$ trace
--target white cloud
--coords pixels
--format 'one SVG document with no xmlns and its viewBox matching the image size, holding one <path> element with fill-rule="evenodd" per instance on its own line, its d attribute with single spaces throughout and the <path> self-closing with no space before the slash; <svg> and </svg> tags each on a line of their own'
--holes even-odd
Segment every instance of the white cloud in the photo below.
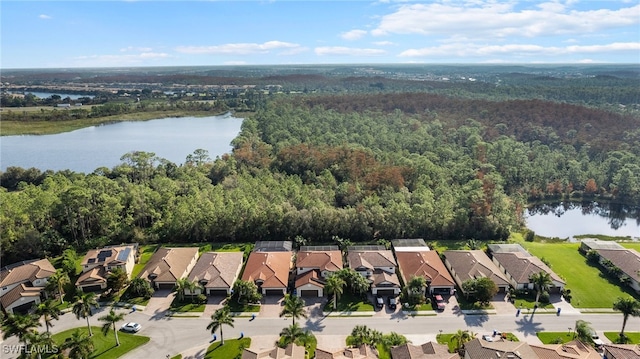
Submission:
<svg viewBox="0 0 640 359">
<path fill-rule="evenodd" d="M 357 30 L 353 30 L 346 32 L 345 32 L 340 35 L 343 39 L 353 41 L 353 40 L 357 40 L 361 38 L 367 34 L 367 31 L 363 30 L 361 30 L 355 29 Z"/>
<path fill-rule="evenodd" d="M 381 46 L 388 46 L 395 45 L 395 43 L 390 41 L 376 41 L 378 42 L 373 42 L 374 45 Z"/>
<path fill-rule="evenodd" d="M 145 52 L 137 54 L 109 55 L 88 55 L 75 57 L 74 59 L 79 66 L 93 67 L 106 66 L 122 66 L 142 64 L 146 64 L 148 61 L 172 57 L 168 53 Z"/>
<path fill-rule="evenodd" d="M 152 52 L 152 48 L 144 47 L 139 47 L 128 46 L 128 47 L 119 49 L 122 52 L 128 52 L 132 51 L 137 52 Z"/>
<path fill-rule="evenodd" d="M 513 2 L 499 2 L 483 0 L 472 2 L 444 1 L 440 2 L 400 5 L 394 13 L 383 16 L 378 26 L 370 32 L 376 36 L 392 34 L 418 34 L 425 35 L 462 36 L 470 38 L 502 38 L 513 35 L 528 37 L 567 34 L 580 34 L 591 33 L 601 30 L 629 26 L 640 23 L 640 5 L 617 9 L 572 10 L 569 3 L 549 2 L 541 3 L 529 8 L 516 10 Z"/>
<path fill-rule="evenodd" d="M 564 47 L 550 46 L 544 46 L 532 44 L 481 45 L 469 43 L 455 43 L 417 49 L 413 49 L 405 50 L 397 56 L 401 57 L 447 57 L 451 56 L 462 57 L 489 56 L 501 55 L 520 56 L 555 56 L 581 54 L 598 54 L 596 53 L 609 54 L 612 52 L 635 51 L 640 51 L 640 42 L 626 42 L 624 43 L 614 43 L 602 45 L 572 45 Z"/>
<path fill-rule="evenodd" d="M 338 55 L 361 56 L 377 56 L 386 54 L 386 51 L 381 49 L 363 48 L 337 47 L 318 47 L 314 50 L 317 55 L 321 56 L 330 55 Z"/>
<path fill-rule="evenodd" d="M 52 19 L 52 16 L 44 14 L 40 14 L 38 17 L 41 19 L 46 19 L 44 20 Z"/>
<path fill-rule="evenodd" d="M 261 44 L 255 43 L 234 43 L 210 46 L 180 46 L 175 49 L 177 52 L 191 54 L 208 54 L 231 55 L 265 54 L 277 50 L 286 50 L 290 51 L 302 47 L 298 44 L 278 41 L 269 41 Z"/>
</svg>

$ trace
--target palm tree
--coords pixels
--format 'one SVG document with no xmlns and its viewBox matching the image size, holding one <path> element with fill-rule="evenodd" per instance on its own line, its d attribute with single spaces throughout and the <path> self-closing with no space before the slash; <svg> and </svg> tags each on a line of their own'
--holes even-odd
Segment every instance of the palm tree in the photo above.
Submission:
<svg viewBox="0 0 640 359">
<path fill-rule="evenodd" d="M 185 289 L 189 291 L 190 295 L 190 299 L 193 304 L 195 292 L 199 287 L 200 289 L 200 285 L 196 280 L 190 281 L 186 280 L 188 281 L 185 284 Z"/>
<path fill-rule="evenodd" d="M 94 307 L 98 308 L 99 306 L 95 294 L 91 292 L 87 293 L 78 292 L 77 296 L 75 297 L 76 303 L 72 306 L 72 311 L 75 315 L 77 319 L 84 318 L 86 319 L 89 332 L 89 336 L 93 335 L 89 321 L 89 317 L 93 315 L 92 308 Z"/>
<path fill-rule="evenodd" d="M 123 320 L 126 314 L 122 313 L 116 313 L 112 308 L 108 315 L 99 318 L 99 321 L 105 322 L 102 327 L 102 331 L 105 336 L 108 334 L 110 328 L 113 327 L 116 342 L 116 346 L 120 346 L 116 325 L 117 322 Z"/>
<path fill-rule="evenodd" d="M 61 346 L 63 350 L 69 349 L 70 351 L 68 355 L 70 359 L 79 359 L 88 358 L 93 351 L 94 350 L 94 346 L 92 338 L 83 334 L 78 328 L 72 333 L 71 337 L 67 338 Z"/>
<path fill-rule="evenodd" d="M 63 289 L 66 284 L 70 283 L 70 279 L 68 273 L 61 269 L 58 269 L 54 274 L 47 279 L 47 287 L 55 290 L 59 296 L 60 302 L 61 304 L 64 303 L 64 291 Z"/>
<path fill-rule="evenodd" d="M 27 344 L 29 335 L 37 331 L 35 329 L 39 324 L 35 316 L 28 315 L 10 314 L 6 315 L 2 314 L 1 327 L 4 340 L 15 335 L 21 343 Z"/>
<path fill-rule="evenodd" d="M 636 300 L 632 297 L 624 298 L 620 297 L 613 303 L 613 309 L 619 311 L 623 314 L 623 321 L 622 328 L 620 332 L 620 337 L 623 338 L 624 336 L 624 332 L 629 316 L 640 316 L 640 301 Z"/>
<path fill-rule="evenodd" d="M 307 318 L 308 316 L 305 309 L 305 303 L 303 299 L 297 296 L 293 296 L 289 294 L 286 294 L 284 300 L 284 306 L 279 316 L 282 317 L 286 315 L 291 315 L 293 319 L 293 324 L 295 324 L 295 319 L 300 317 Z"/>
<path fill-rule="evenodd" d="M 43 317 L 46 328 L 46 332 L 50 332 L 49 328 L 53 326 L 52 319 L 59 320 L 59 315 L 62 314 L 60 310 L 57 306 L 53 301 L 49 299 L 39 304 L 36 308 L 34 314 L 39 318 Z"/>
<path fill-rule="evenodd" d="M 297 344 L 300 343 L 306 343 L 311 335 L 310 330 L 303 330 L 299 325 L 294 323 L 290 326 L 285 328 L 280 332 L 280 336 L 279 345 L 285 348 L 288 344 L 293 343 Z"/>
<path fill-rule="evenodd" d="M 345 281 L 339 276 L 334 274 L 328 277 L 325 283 L 325 289 L 328 294 L 333 294 L 333 309 L 336 310 L 337 308 L 337 301 L 344 292 Z"/>
<path fill-rule="evenodd" d="M 355 347 L 358 347 L 363 344 L 370 343 L 371 331 L 366 325 L 356 325 L 352 330 L 351 334 L 347 339 L 348 343 L 346 343 Z"/>
<path fill-rule="evenodd" d="M 185 292 L 189 287 L 190 283 L 188 279 L 187 278 L 183 278 L 176 281 L 176 283 L 173 289 L 174 292 L 176 292 L 176 298 L 179 302 L 183 302 L 184 300 Z"/>
<path fill-rule="evenodd" d="M 40 333 L 36 332 L 28 333 L 28 341 L 32 347 L 34 347 L 38 349 L 43 348 L 48 349 L 52 349 L 55 347 L 55 343 L 51 337 L 50 332 Z M 42 358 L 42 350 L 33 350 L 26 354 L 28 358 L 32 358 L 36 357 L 40 359 Z"/>
<path fill-rule="evenodd" d="M 592 327 L 589 325 L 592 323 L 582 320 L 577 320 L 575 326 L 575 333 L 578 339 L 583 342 L 586 343 L 590 343 L 592 342 L 591 335 L 593 331 Z"/>
<path fill-rule="evenodd" d="M 450 341 L 450 342 L 455 343 L 456 347 L 456 350 L 459 354 L 462 351 L 464 344 L 472 340 L 475 336 L 475 334 L 467 330 L 458 330 L 456 333 L 451 336 Z"/>
<path fill-rule="evenodd" d="M 131 279 L 129 287 L 130 291 L 134 296 L 151 297 L 154 291 L 149 282 L 143 278 L 138 277 Z"/>
<path fill-rule="evenodd" d="M 212 314 L 211 318 L 212 320 L 207 327 L 207 329 L 210 329 L 213 335 L 218 328 L 220 329 L 221 345 L 224 345 L 224 340 L 222 328 L 223 325 L 228 325 L 233 328 L 234 319 L 230 314 L 230 310 L 228 306 L 224 306 L 224 307 L 217 310 Z"/>
<path fill-rule="evenodd" d="M 533 282 L 536 292 L 535 306 L 537 307 L 539 300 L 540 295 L 544 292 L 548 291 L 550 287 L 553 283 L 550 274 L 542 271 L 537 273 L 532 274 L 529 279 L 532 284 Z"/>
</svg>

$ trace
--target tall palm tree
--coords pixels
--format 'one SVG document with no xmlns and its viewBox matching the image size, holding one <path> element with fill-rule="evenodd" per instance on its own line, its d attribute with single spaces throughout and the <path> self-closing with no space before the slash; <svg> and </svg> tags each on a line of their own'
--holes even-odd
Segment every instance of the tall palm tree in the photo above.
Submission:
<svg viewBox="0 0 640 359">
<path fill-rule="evenodd" d="M 549 273 L 541 271 L 537 273 L 532 274 L 529 279 L 532 284 L 533 282 L 536 293 L 535 306 L 539 305 L 538 304 L 540 295 L 544 292 L 548 291 L 553 282 Z"/>
<path fill-rule="evenodd" d="M 624 332 L 629 316 L 640 316 L 640 301 L 636 300 L 631 297 L 626 298 L 618 297 L 613 305 L 613 309 L 619 311 L 623 314 L 623 322 L 622 327 L 620 333 L 620 337 L 623 338 L 624 336 Z"/>
<path fill-rule="evenodd" d="M 99 321 L 105 322 L 102 327 L 102 331 L 105 336 L 107 335 L 111 327 L 113 327 L 116 342 L 116 346 L 120 346 L 117 330 L 116 323 L 123 320 L 126 314 L 122 313 L 116 313 L 112 308 L 108 315 L 99 318 Z"/>
<path fill-rule="evenodd" d="M 285 347 L 289 344 L 294 343 L 300 345 L 299 342 L 304 346 L 311 336 L 310 330 L 304 330 L 297 324 L 293 324 L 290 326 L 282 329 L 280 333 L 280 338 L 279 342 L 280 346 Z"/>
<path fill-rule="evenodd" d="M 352 330 L 351 334 L 347 339 L 348 343 L 346 343 L 355 347 L 358 347 L 363 344 L 370 343 L 371 331 L 366 325 L 356 325 Z"/>
<path fill-rule="evenodd" d="M 328 277 L 325 283 L 325 289 L 328 294 L 333 294 L 333 309 L 336 310 L 337 308 L 337 301 L 344 292 L 345 281 L 339 276 L 334 274 Z"/>
<path fill-rule="evenodd" d="M 72 308 L 72 311 L 75 315 L 77 319 L 84 318 L 86 319 L 89 333 L 89 337 L 93 335 L 89 321 L 89 317 L 93 315 L 92 307 L 98 308 L 99 306 L 95 294 L 91 292 L 87 293 L 78 292 L 75 298 L 76 301 Z"/>
<path fill-rule="evenodd" d="M 93 351 L 94 350 L 94 346 L 92 338 L 83 334 L 78 328 L 72 333 L 71 337 L 67 338 L 61 346 L 63 350 L 69 349 L 70 351 L 68 355 L 70 359 L 79 359 L 88 358 Z"/>
<path fill-rule="evenodd" d="M 53 327 L 52 319 L 59 320 L 59 315 L 62 314 L 60 310 L 57 306 L 58 305 L 53 302 L 54 301 L 50 299 L 40 303 L 36 308 L 34 314 L 39 318 L 43 318 L 46 328 L 46 332 L 50 332 L 50 327 Z"/>
<path fill-rule="evenodd" d="M 592 327 L 589 325 L 592 323 L 582 320 L 577 320 L 575 326 L 575 333 L 576 335 L 579 340 L 585 343 L 592 343 L 591 334 L 593 331 Z"/>
<path fill-rule="evenodd" d="M 189 287 L 189 283 L 190 283 L 187 278 L 183 278 L 178 280 L 177 280 L 175 285 L 173 289 L 174 292 L 176 292 L 176 298 L 179 302 L 183 302 L 185 297 L 185 292 Z"/>
<path fill-rule="evenodd" d="M 152 297 L 154 291 L 149 282 L 143 278 L 138 277 L 131 279 L 129 287 L 131 292 L 134 296 Z"/>
<path fill-rule="evenodd" d="M 234 319 L 230 314 L 230 310 L 228 306 L 224 306 L 224 307 L 217 310 L 213 313 L 211 317 L 212 321 L 208 324 L 207 329 L 211 329 L 210 330 L 213 335 L 217 329 L 220 328 L 221 345 L 224 345 L 224 340 L 222 328 L 223 325 L 228 325 L 233 328 Z"/>
<path fill-rule="evenodd" d="M 61 304 L 64 303 L 64 289 L 63 289 L 66 284 L 70 283 L 69 275 L 65 271 L 61 269 L 57 269 L 55 273 L 47 279 L 47 287 L 55 290 L 59 296 L 60 302 Z"/>
<path fill-rule="evenodd" d="M 284 300 L 284 306 L 279 316 L 282 317 L 288 315 L 292 316 L 293 319 L 292 324 L 295 324 L 295 319 L 300 317 L 307 318 L 308 316 L 305 309 L 305 303 L 303 299 L 297 296 L 293 296 L 289 294 L 286 294 Z"/>
<path fill-rule="evenodd" d="M 200 289 L 200 285 L 197 281 L 193 280 L 194 281 L 189 281 L 187 280 L 185 284 L 185 289 L 189 291 L 190 295 L 190 299 L 193 304 L 195 293 L 195 292 L 199 287 Z"/>
<path fill-rule="evenodd" d="M 34 347 L 37 349 L 54 349 L 55 343 L 51 337 L 50 332 L 40 333 L 36 332 L 28 333 L 28 341 L 32 347 Z M 27 358 L 35 358 L 42 359 L 42 350 L 32 350 L 27 354 Z"/>
<path fill-rule="evenodd" d="M 459 354 L 462 351 L 464 344 L 472 340 L 475 336 L 475 334 L 467 330 L 458 330 L 456 333 L 451 336 L 450 341 L 450 342 L 455 343 L 456 347 L 456 350 Z"/>
<path fill-rule="evenodd" d="M 6 315 L 2 314 L 0 330 L 1 328 L 3 335 L 3 340 L 13 336 L 17 337 L 19 342 L 26 344 L 28 343 L 29 335 L 37 331 L 35 329 L 39 324 L 35 317 L 30 315 L 10 314 Z"/>
</svg>

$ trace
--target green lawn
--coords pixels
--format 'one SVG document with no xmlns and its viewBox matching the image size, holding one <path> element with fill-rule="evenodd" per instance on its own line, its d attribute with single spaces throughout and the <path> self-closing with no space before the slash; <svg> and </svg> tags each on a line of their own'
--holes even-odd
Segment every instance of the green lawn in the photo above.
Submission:
<svg viewBox="0 0 640 359">
<path fill-rule="evenodd" d="M 450 333 L 446 334 L 439 334 L 436 336 L 436 340 L 439 344 L 443 344 L 448 345 L 449 351 L 450 353 L 454 353 L 456 349 L 456 347 L 455 343 L 452 343 L 451 338 L 452 338 L 454 334 L 453 333 Z"/>
<path fill-rule="evenodd" d="M 612 308 L 613 303 L 617 297 L 632 295 L 638 299 L 638 296 L 632 294 L 630 290 L 626 291 L 619 286 L 609 281 L 604 275 L 598 267 L 591 266 L 586 263 L 586 258 L 578 252 L 579 243 L 540 243 L 522 242 L 521 244 L 529 251 L 540 258 L 545 258 L 551 265 L 552 270 L 565 279 L 567 283 L 566 288 L 571 289 L 571 293 L 573 298 L 571 303 L 574 307 L 583 308 Z"/>
<path fill-rule="evenodd" d="M 536 333 L 537 337 L 540 339 L 543 344 L 561 344 L 558 342 L 566 343 L 574 339 L 573 337 L 574 333 L 567 331 L 565 332 L 540 332 Z"/>
<path fill-rule="evenodd" d="M 376 346 L 376 348 L 378 352 L 378 358 L 381 359 L 391 359 L 391 354 L 390 350 L 386 348 L 383 344 L 379 343 Z"/>
<path fill-rule="evenodd" d="M 354 295 L 350 292 L 344 292 L 338 300 L 337 307 L 336 311 L 343 312 L 343 311 L 360 312 L 369 312 L 374 311 L 373 305 L 366 300 L 361 298 Z M 324 311 L 333 311 L 333 299 L 331 298 L 324 307 Z"/>
<path fill-rule="evenodd" d="M 225 303 L 230 309 L 231 312 L 259 312 L 261 308 L 261 306 L 260 305 L 252 304 L 243 305 L 237 302 L 237 300 L 229 300 Z"/>
<path fill-rule="evenodd" d="M 493 309 L 493 306 L 490 304 L 486 305 L 482 305 L 482 303 L 478 302 L 474 302 L 466 298 L 463 293 L 463 295 L 457 296 L 460 309 L 465 310 L 476 310 L 489 309 Z"/>
<path fill-rule="evenodd" d="M 619 243 L 624 247 L 630 249 L 634 249 L 638 251 L 640 251 L 640 242 L 621 242 L 623 243 Z"/>
<path fill-rule="evenodd" d="M 116 347 L 115 344 L 115 338 L 112 330 L 107 336 L 103 335 L 100 327 L 92 327 L 93 335 L 94 353 L 88 358 L 93 359 L 115 359 L 148 342 L 151 338 L 143 336 L 121 332 L 118 333 L 119 340 L 121 345 Z M 52 335 L 52 338 L 59 346 L 78 328 L 83 334 L 88 335 L 88 330 L 86 326 L 68 330 Z"/>
<path fill-rule="evenodd" d="M 626 332 L 625 330 L 625 336 L 629 338 L 630 340 L 629 344 L 640 344 L 640 332 Z M 605 332 L 604 334 L 611 342 L 615 343 L 619 335 L 619 332 Z"/>
<path fill-rule="evenodd" d="M 205 304 L 201 304 L 197 302 L 197 298 L 193 297 L 195 302 L 191 302 L 190 296 L 185 295 L 184 301 L 179 301 L 177 297 L 173 300 L 170 306 L 169 310 L 173 312 L 204 312 Z"/>
<path fill-rule="evenodd" d="M 225 340 L 225 344 L 221 345 L 220 341 L 216 341 L 208 347 L 205 357 L 205 359 L 223 359 L 236 358 L 241 356 L 244 348 L 249 348 L 251 343 L 251 338 L 244 338 L 242 339 L 229 339 Z"/>
</svg>

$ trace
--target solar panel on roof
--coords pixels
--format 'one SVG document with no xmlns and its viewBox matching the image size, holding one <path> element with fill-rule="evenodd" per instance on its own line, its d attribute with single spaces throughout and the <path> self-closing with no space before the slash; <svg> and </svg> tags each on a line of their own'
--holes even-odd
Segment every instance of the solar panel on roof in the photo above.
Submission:
<svg viewBox="0 0 640 359">
<path fill-rule="evenodd" d="M 88 261 L 89 264 L 95 263 L 96 262 L 96 258 L 89 258 Z"/>
<path fill-rule="evenodd" d="M 131 249 L 130 247 L 127 247 L 119 253 L 116 259 L 119 261 L 125 262 L 129 256 Z"/>
<path fill-rule="evenodd" d="M 354 246 L 348 247 L 349 252 L 350 251 L 375 251 L 386 250 L 386 246 L 376 245 L 362 245 L 358 246 Z"/>
<path fill-rule="evenodd" d="M 334 245 L 326 245 L 322 246 L 302 246 L 300 247 L 300 251 L 335 251 L 339 250 L 339 247 Z"/>
</svg>

